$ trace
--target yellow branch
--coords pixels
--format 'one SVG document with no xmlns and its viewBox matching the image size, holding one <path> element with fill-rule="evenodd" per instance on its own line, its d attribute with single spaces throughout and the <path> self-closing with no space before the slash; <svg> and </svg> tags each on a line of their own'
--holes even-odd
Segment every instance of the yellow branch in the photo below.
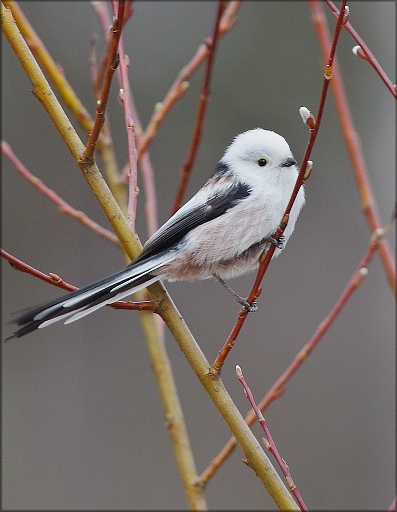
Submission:
<svg viewBox="0 0 397 512">
<path fill-rule="evenodd" d="M 249 467 L 253 469 L 268 491 L 277 506 L 282 510 L 299 510 L 286 487 L 273 467 L 264 451 L 247 425 L 228 393 L 219 376 L 214 377 L 209 374 L 210 365 L 189 330 L 183 319 L 161 283 L 155 283 L 148 288 L 153 299 L 161 302 L 158 312 L 165 322 L 193 370 L 196 374 L 227 424 L 244 452 Z M 139 240 L 131 230 L 126 220 L 95 163 L 88 165 L 80 165 L 79 158 L 84 146 L 56 98 L 43 74 L 20 33 L 8 9 L 1 4 L 2 30 L 31 81 L 36 95 L 49 115 L 98 200 L 108 218 L 127 254 L 132 259 L 139 253 L 141 248 Z"/>
</svg>

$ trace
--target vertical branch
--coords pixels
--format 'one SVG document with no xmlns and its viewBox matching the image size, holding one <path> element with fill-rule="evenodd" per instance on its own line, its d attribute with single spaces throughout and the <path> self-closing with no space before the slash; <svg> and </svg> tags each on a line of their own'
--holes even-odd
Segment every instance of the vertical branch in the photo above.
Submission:
<svg viewBox="0 0 397 512">
<path fill-rule="evenodd" d="M 144 185 L 145 201 L 145 210 L 147 225 L 148 236 L 152 236 L 158 228 L 157 203 L 154 175 L 152 166 L 148 152 L 145 152 L 140 159 L 140 169 Z M 106 2 L 100 1 L 92 3 L 93 8 L 100 22 L 106 39 L 109 40 L 109 33 L 108 28 L 110 24 L 110 19 Z M 134 132 L 136 143 L 139 144 L 143 131 L 137 110 L 136 109 L 132 91 L 130 90 L 129 102 L 130 106 L 129 108 L 134 125 Z M 132 10 L 131 1 L 128 1 L 125 8 L 124 23 L 132 14 Z M 121 77 L 120 67 L 116 72 L 117 79 L 119 80 L 120 86 L 123 90 L 123 83 Z M 128 165 L 125 166 L 122 175 L 128 174 Z"/>
<path fill-rule="evenodd" d="M 187 159 L 183 165 L 179 184 L 174 204 L 171 213 L 175 213 L 182 205 L 183 198 L 197 153 L 198 148 L 201 140 L 202 128 L 210 94 L 210 83 L 214 59 L 219 33 L 219 27 L 222 15 L 226 6 L 225 2 L 219 0 L 216 18 L 214 26 L 212 38 L 207 40 L 206 43 L 209 51 L 207 61 L 201 92 L 199 105 L 191 143 L 189 150 Z"/>
<path fill-rule="evenodd" d="M 124 15 L 125 0 L 120 0 L 118 6 L 118 16 L 114 19 L 112 29 L 112 36 L 109 43 L 107 66 L 100 98 L 97 102 L 95 121 L 85 149 L 80 158 L 80 162 L 84 164 L 92 162 L 98 138 L 105 119 L 105 113 L 113 75 L 119 63 L 119 57 L 117 51 L 123 25 Z"/>
<path fill-rule="evenodd" d="M 207 506 L 203 488 L 196 485 L 198 475 L 182 408 L 173 374 L 172 366 L 168 356 L 163 334 L 163 324 L 157 323 L 158 318 L 146 312 L 141 312 L 140 318 L 151 360 L 151 364 L 156 378 L 166 417 L 168 434 L 172 443 L 181 478 L 190 508 L 194 510 L 205 510 Z M 137 113 L 133 107 L 133 102 L 128 77 L 129 59 L 124 50 L 123 37 L 120 37 L 118 48 L 120 57 L 119 76 L 121 85 L 120 98 L 124 109 L 129 159 L 128 179 L 129 187 L 129 199 L 127 211 L 127 218 L 130 226 L 134 229 L 136 215 L 137 197 L 137 164 L 135 138 L 134 114 L 137 119 Z M 137 295 L 141 297 L 145 292 L 143 291 Z"/>
<path fill-rule="evenodd" d="M 129 197 L 127 211 L 127 218 L 132 229 L 135 231 L 135 224 L 138 192 L 137 181 L 137 163 L 135 137 L 135 128 L 132 114 L 131 99 L 131 95 L 128 78 L 129 57 L 125 55 L 123 41 L 124 39 L 120 38 L 119 46 L 120 62 L 120 72 L 122 89 L 120 91 L 120 98 L 122 102 L 124 110 L 127 138 L 127 143 L 129 159 L 128 174 L 127 172 L 128 179 Z"/>
<path fill-rule="evenodd" d="M 373 68 L 379 76 L 393 96 L 395 98 L 397 98 L 397 92 L 396 85 L 392 83 L 368 47 L 349 22 L 347 22 L 344 27 L 358 44 L 359 46 L 359 52 L 354 51 L 354 53 L 358 55 L 367 61 Z M 339 12 L 335 5 L 329 0 L 325 0 L 325 2 L 330 8 L 335 15 L 338 16 Z"/>
<path fill-rule="evenodd" d="M 346 146 L 350 157 L 363 211 L 367 221 L 370 231 L 372 232 L 381 227 L 382 223 L 377 206 L 368 174 L 358 134 L 355 128 L 348 102 L 342 77 L 337 62 L 334 63 L 334 76 L 331 85 L 337 112 Z M 317 2 L 311 1 L 310 4 L 313 15 L 313 21 L 324 57 L 326 56 L 331 45 L 327 23 L 322 6 Z M 382 239 L 379 246 L 379 252 L 389 284 L 394 294 L 396 294 L 396 275 L 395 262 L 387 240 Z"/>
<path fill-rule="evenodd" d="M 208 44 L 201 44 L 191 60 L 180 72 L 178 76 L 170 88 L 162 102 L 156 105 L 154 112 L 143 135 L 141 140 L 138 145 L 138 163 L 143 154 L 148 148 L 155 136 L 161 124 L 176 101 L 184 95 L 188 87 L 188 79 L 198 68 L 207 57 L 209 52 Z M 219 25 L 219 36 L 222 37 L 233 28 L 236 20 L 235 15 L 242 1 L 236 0 L 229 2 L 227 7 L 224 12 Z"/>
<path fill-rule="evenodd" d="M 343 0 L 341 10 L 335 29 L 333 41 L 324 76 L 317 117 L 316 122 L 311 114 L 305 120 L 310 129 L 308 142 L 295 186 L 279 227 L 273 237 L 278 240 L 287 226 L 288 218 L 294 202 L 307 172 L 309 158 L 319 129 L 328 89 L 330 81 L 332 77 L 332 67 L 337 44 L 342 26 L 348 20 L 348 9 L 346 6 L 347 0 Z M 219 374 L 221 369 L 228 354 L 234 345 L 235 341 L 243 326 L 248 315 L 248 311 L 243 309 L 239 313 L 238 318 L 228 338 L 211 367 L 212 374 Z M 260 285 L 272 258 L 276 248 L 275 244 L 272 244 L 266 253 L 262 254 L 256 279 L 247 300 L 251 305 L 257 299 L 260 293 Z"/>
</svg>

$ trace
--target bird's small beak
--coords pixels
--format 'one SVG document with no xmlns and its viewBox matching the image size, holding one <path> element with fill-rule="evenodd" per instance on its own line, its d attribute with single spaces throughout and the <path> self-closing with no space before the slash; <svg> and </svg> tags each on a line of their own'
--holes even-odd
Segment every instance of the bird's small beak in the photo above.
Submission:
<svg viewBox="0 0 397 512">
<path fill-rule="evenodd" d="M 296 164 L 297 163 L 295 159 L 291 157 L 289 157 L 283 162 L 282 167 L 290 167 Z"/>
</svg>

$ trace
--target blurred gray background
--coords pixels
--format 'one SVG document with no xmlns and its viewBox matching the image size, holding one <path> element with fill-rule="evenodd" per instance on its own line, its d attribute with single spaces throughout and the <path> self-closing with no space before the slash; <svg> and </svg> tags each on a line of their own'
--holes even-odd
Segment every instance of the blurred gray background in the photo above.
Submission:
<svg viewBox="0 0 397 512">
<path fill-rule="evenodd" d="M 2 346 L 3 395 L 2 400 L 2 485 L 4 509 L 184 509 L 187 505 L 165 425 L 165 419 L 137 313 L 105 309 L 68 326 L 58 324 Z M 301 369 L 288 384 L 285 394 L 265 412 L 268 425 L 309 509 L 386 509 L 395 492 L 395 342 L 394 301 L 377 254 L 369 266 L 369 275 Z M 314 171 L 306 186 L 307 202 L 286 250 L 268 269 L 257 313 L 249 317 L 223 369 L 222 378 L 243 415 L 249 408 L 233 368 L 239 363 L 257 400 L 267 392 L 335 303 L 367 247 L 370 234 L 361 210 L 354 179 L 330 93 L 326 104 L 322 127 L 313 152 Z M 307 2 L 277 2 L 247 2 L 242 5 L 235 28 L 219 44 L 212 81 L 212 97 L 205 122 L 203 139 L 186 199 L 198 190 L 236 133 L 259 126 L 281 133 L 288 141 L 297 160 L 301 161 L 309 133 L 297 111 L 302 104 L 316 114 L 324 72 Z M 125 262 L 116 248 L 57 210 L 55 206 L 15 173 L 9 161 L 2 160 L 2 247 L 45 273 L 54 272 L 79 287 L 122 268 Z M 141 2 L 134 3 L 134 15 L 124 33 L 125 48 L 131 60 L 130 81 L 142 122 L 145 127 L 156 102 L 161 101 L 172 82 L 212 30 L 217 4 L 213 2 Z M 27 167 L 70 203 L 107 227 L 108 222 L 39 102 L 31 95 L 31 85 L 4 38 L 2 45 L 2 135 Z M 337 51 L 349 100 L 382 219 L 388 219 L 395 201 L 395 102 L 369 64 L 351 54 L 355 41 L 343 30 Z M 103 34 L 89 2 L 19 2 L 22 8 L 90 112 L 95 112 L 88 66 L 89 44 L 93 33 Z M 168 219 L 181 167 L 189 147 L 203 71 L 194 76 L 186 96 L 176 104 L 149 150 L 156 174 L 160 223 Z M 238 307 L 218 283 L 208 281 L 196 284 L 174 283 L 166 286 L 208 359 L 212 362 L 236 320 Z M 203 470 L 230 437 L 227 427 L 167 331 L 166 338 L 199 472 Z M 209 484 L 206 493 L 210 509 L 274 509 L 274 504 L 252 471 L 241 462 L 242 451 L 237 448 Z M 395 77 L 395 2 L 350 2 L 351 21 L 393 81 Z M 14 269 L 2 261 L 3 339 L 14 327 L 5 324 L 12 312 L 58 296 L 61 291 Z M 120 167 L 127 158 L 123 111 L 117 102 L 117 84 L 111 90 L 110 121 Z M 142 190 L 137 228 L 142 242 L 148 238 L 143 213 L 144 196 Z M 255 275 L 233 281 L 233 288 L 246 295 Z M 394 228 L 388 238 L 394 249 Z M 332 29 L 335 22 L 327 10 Z M 261 438 L 257 425 L 252 430 Z"/>
</svg>

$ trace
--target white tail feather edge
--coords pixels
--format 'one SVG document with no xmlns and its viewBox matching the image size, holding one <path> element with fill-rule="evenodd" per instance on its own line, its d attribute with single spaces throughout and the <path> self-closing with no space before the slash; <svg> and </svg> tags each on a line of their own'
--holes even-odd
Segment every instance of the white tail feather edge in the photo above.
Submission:
<svg viewBox="0 0 397 512">
<path fill-rule="evenodd" d="M 159 277 L 156 276 L 142 284 L 130 289 L 121 292 L 107 301 L 105 301 L 88 308 L 74 311 L 72 316 L 63 323 L 67 324 L 71 323 L 87 315 L 104 306 L 115 302 L 141 289 L 145 288 L 151 284 L 159 280 Z M 68 316 L 67 314 L 63 316 Z"/>
<path fill-rule="evenodd" d="M 157 264 L 153 264 L 153 262 L 148 262 L 139 266 L 136 268 L 131 270 L 130 282 L 132 282 L 136 279 L 156 269 L 169 261 L 170 257 L 168 258 L 162 258 Z M 62 305 L 64 308 L 73 306 L 78 304 L 82 300 L 86 299 L 111 285 L 111 281 L 99 286 L 70 299 L 65 299 Z M 113 284 L 116 285 L 109 291 L 113 291 L 122 286 L 124 286 L 129 283 L 126 280 L 126 276 L 128 276 L 128 271 L 127 269 L 121 280 L 120 278 L 115 279 Z M 145 285 L 140 288 L 146 287 L 146 282 Z M 55 305 L 54 308 L 59 306 Z M 40 314 L 42 318 L 42 313 L 40 313 Z M 119 285 L 119 280 L 121 282 Z"/>
</svg>

